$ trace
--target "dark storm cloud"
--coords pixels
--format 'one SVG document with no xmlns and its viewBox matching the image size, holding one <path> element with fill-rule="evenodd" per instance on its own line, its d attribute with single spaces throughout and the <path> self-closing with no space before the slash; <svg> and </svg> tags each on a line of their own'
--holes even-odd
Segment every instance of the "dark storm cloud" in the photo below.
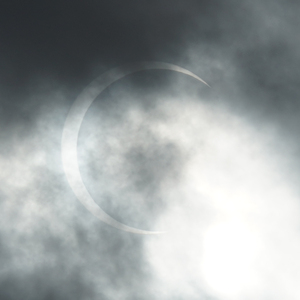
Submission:
<svg viewBox="0 0 300 300">
<path fill-rule="evenodd" d="M 183 58 L 186 46 L 191 43 L 200 44 L 203 49 L 210 51 L 207 47 L 214 46 L 223 46 L 228 49 L 235 47 L 234 42 L 242 43 L 247 39 L 249 28 L 253 23 L 247 15 L 247 6 L 237 1 L 230 2 L 205 0 L 199 1 L 128 1 L 124 2 L 116 1 L 56 1 L 9 1 L 1 4 L 1 30 L 0 34 L 1 44 L 1 84 L 15 93 L 28 94 L 31 88 L 41 77 L 45 77 L 49 81 L 58 81 L 73 88 L 75 84 L 79 85 L 77 91 L 102 71 L 109 67 L 119 65 L 125 62 L 144 60 L 163 60 L 175 63 Z"/>
<path fill-rule="evenodd" d="M 1 226 L 0 262 L 3 267 L 0 277 L 0 299 L 163 299 L 151 291 L 147 283 L 151 276 L 143 250 L 143 241 L 141 237 L 119 232 L 97 221 L 77 202 L 63 175 L 60 159 L 60 141 L 63 124 L 69 107 L 83 87 L 105 70 L 129 61 L 146 60 L 155 60 L 190 66 L 190 70 L 196 72 L 204 59 L 208 74 L 206 79 L 213 87 L 210 97 L 231 99 L 225 105 L 238 106 L 237 110 L 253 121 L 275 123 L 294 138 L 299 126 L 299 39 L 297 35 L 299 4 L 294 1 L 80 1 L 2 1 L 0 9 L 0 110 L 1 191 L 0 198 L 3 216 Z M 121 164 L 122 170 L 126 169 L 131 176 L 132 187 L 141 194 L 159 197 L 160 186 L 166 178 L 180 173 L 182 153 L 173 144 L 160 141 L 145 129 L 140 136 L 148 140 L 148 144 L 130 145 L 125 153 L 126 163 Z M 141 93 L 155 95 L 150 86 L 159 94 L 162 89 L 150 75 L 138 76 L 133 84 Z M 234 65 L 236 73 L 214 66 L 224 64 Z M 152 109 L 145 95 L 143 105 L 145 111 Z M 110 113 L 111 122 L 119 122 L 120 118 Z M 191 60 L 185 50 L 189 48 L 195 53 Z M 178 292 L 178 300 L 186 297 Z M 33 215 L 26 214 L 33 209 Z M 160 80 L 168 81 L 161 75 Z"/>
<path fill-rule="evenodd" d="M 31 80 L 37 76 L 54 76 L 56 80 L 63 80 L 67 81 L 85 78 L 89 73 L 96 63 L 110 66 L 134 60 L 154 60 L 160 52 L 168 52 L 178 56 L 183 48 L 180 43 L 184 40 L 183 33 L 197 9 L 203 19 L 212 18 L 216 13 L 214 4 L 218 5 L 220 1 L 210 1 L 192 2 L 183 4 L 179 1 L 163 2 L 133 1 L 126 2 L 112 1 L 63 1 L 30 1 L 26 2 L 16 1 L 9 1 L 1 5 L 2 76 L 6 84 L 15 87 L 20 86 L 27 87 Z M 209 40 L 211 28 L 206 28 L 207 36 Z"/>
</svg>

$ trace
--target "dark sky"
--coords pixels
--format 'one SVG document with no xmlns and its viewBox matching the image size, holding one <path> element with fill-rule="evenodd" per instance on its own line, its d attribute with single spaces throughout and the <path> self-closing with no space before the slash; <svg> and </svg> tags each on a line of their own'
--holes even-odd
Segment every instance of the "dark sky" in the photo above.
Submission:
<svg viewBox="0 0 300 300">
<path fill-rule="evenodd" d="M 0 3 L 0 300 L 70 299 L 187 300 L 299 299 L 300 291 L 296 283 L 299 278 L 300 257 L 299 211 L 300 141 L 298 131 L 300 121 L 300 3 L 292 0 L 120 1 L 80 0 L 66 1 L 23 1 L 9 0 Z M 79 136 L 79 162 L 84 182 L 97 203 L 111 215 L 126 224 L 152 230 L 168 225 L 173 231 L 165 237 L 146 237 L 119 231 L 96 219 L 76 199 L 66 179 L 61 163 L 61 137 L 67 113 L 78 95 L 92 80 L 111 68 L 135 61 L 161 61 L 178 65 L 191 71 L 210 84 L 210 89 L 186 76 L 168 71 L 144 71 L 124 78 L 112 85 L 97 98 L 86 115 Z M 229 253 L 244 252 L 248 242 L 257 240 L 258 247 L 238 259 Z M 217 268 L 210 262 L 221 258 L 231 263 Z M 244 264 L 257 250 L 254 267 Z M 207 254 L 220 247 L 225 249 L 212 258 Z M 226 231 L 224 244 L 217 238 Z M 244 241 L 245 247 L 232 241 L 237 239 Z M 246 229 L 235 231 L 243 223 Z M 247 277 L 236 265 L 242 265 Z"/>
</svg>

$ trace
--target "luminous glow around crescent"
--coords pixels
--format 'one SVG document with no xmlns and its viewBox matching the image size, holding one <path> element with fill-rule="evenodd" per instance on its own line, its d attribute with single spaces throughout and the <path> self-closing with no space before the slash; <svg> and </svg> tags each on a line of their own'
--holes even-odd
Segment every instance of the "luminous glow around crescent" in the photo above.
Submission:
<svg viewBox="0 0 300 300">
<path fill-rule="evenodd" d="M 172 64 L 160 62 L 140 62 L 112 69 L 103 74 L 96 79 L 84 89 L 73 104 L 68 114 L 63 131 L 62 140 L 62 162 L 67 179 L 74 193 L 78 199 L 91 213 L 102 221 L 115 228 L 125 231 L 138 234 L 158 234 L 164 232 L 156 231 L 147 231 L 127 226 L 119 222 L 111 217 L 100 208 L 95 202 L 87 190 L 84 184 L 80 174 L 77 157 L 77 144 L 79 131 L 85 115 L 87 111 L 95 99 L 103 90 L 116 81 L 127 75 L 144 70 L 158 69 L 176 71 L 188 75 L 198 80 L 208 86 L 208 84 L 200 78 L 191 72 L 178 66 Z"/>
</svg>

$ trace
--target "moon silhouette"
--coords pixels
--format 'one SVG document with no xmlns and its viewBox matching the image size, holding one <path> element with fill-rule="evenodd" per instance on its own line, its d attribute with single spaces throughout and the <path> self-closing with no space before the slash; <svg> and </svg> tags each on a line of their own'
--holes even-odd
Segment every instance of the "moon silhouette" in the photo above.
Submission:
<svg viewBox="0 0 300 300">
<path fill-rule="evenodd" d="M 69 184 L 77 198 L 85 207 L 89 211 L 100 220 L 117 229 L 137 234 L 159 234 L 165 232 L 159 231 L 147 231 L 128 226 L 116 220 L 110 216 L 97 205 L 83 183 L 79 169 L 77 157 L 77 144 L 79 131 L 85 115 L 87 111 L 97 96 L 111 84 L 125 76 L 139 71 L 155 69 L 170 70 L 188 75 L 209 86 L 206 82 L 188 70 L 172 64 L 160 62 L 141 62 L 130 64 L 112 69 L 103 74 L 97 78 L 86 87 L 77 98 L 73 104 L 67 116 L 64 127 L 62 137 L 62 161 L 64 170 Z"/>
</svg>

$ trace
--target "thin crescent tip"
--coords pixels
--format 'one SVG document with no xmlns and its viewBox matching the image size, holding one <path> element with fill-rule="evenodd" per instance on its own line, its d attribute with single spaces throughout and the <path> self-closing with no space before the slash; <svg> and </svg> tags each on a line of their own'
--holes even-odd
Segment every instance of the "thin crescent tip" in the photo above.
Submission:
<svg viewBox="0 0 300 300">
<path fill-rule="evenodd" d="M 168 232 L 166 231 L 157 231 L 155 232 L 152 233 L 158 235 L 162 234 L 166 234 Z"/>
<path fill-rule="evenodd" d="M 160 235 L 165 234 L 168 232 L 166 231 L 148 231 L 144 232 L 137 232 L 139 233 L 143 235 Z M 136 233 L 136 232 L 132 232 L 135 233 Z"/>
<path fill-rule="evenodd" d="M 206 82 L 197 76 L 196 79 L 197 79 L 201 82 L 203 83 L 210 88 L 212 87 Z"/>
</svg>

